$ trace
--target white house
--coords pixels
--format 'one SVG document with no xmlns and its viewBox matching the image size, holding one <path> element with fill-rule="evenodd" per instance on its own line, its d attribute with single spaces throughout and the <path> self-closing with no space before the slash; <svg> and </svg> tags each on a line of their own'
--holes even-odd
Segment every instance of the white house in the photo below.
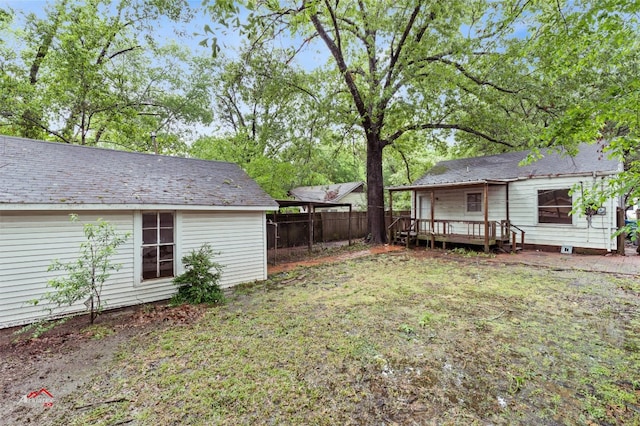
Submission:
<svg viewBox="0 0 640 426">
<path fill-rule="evenodd" d="M 423 176 L 409 186 L 390 188 L 390 191 L 412 191 L 412 217 L 393 222 L 398 235 L 434 243 L 461 243 L 482 245 L 487 252 L 492 245 L 514 247 L 524 241 L 528 248 L 559 249 L 564 246 L 566 250 L 590 252 L 609 252 L 617 250 L 617 240 L 611 237 L 618 227 L 616 211 L 620 204 L 618 199 L 610 199 L 604 204 L 581 214 L 569 214 L 584 189 L 607 184 L 607 179 L 623 170 L 620 161 L 608 159 L 598 145 L 581 144 L 575 157 L 548 150 L 542 151 L 542 158 L 527 165 L 519 165 L 529 155 L 528 151 L 439 162 Z"/>
<path fill-rule="evenodd" d="M 69 222 L 69 214 L 78 214 L 80 223 L 92 222 L 101 217 L 115 226 L 120 233 L 130 232 L 129 238 L 112 260 L 123 266 L 106 281 L 103 296 L 107 309 L 171 298 L 176 289 L 171 278 L 183 271 L 182 256 L 208 242 L 219 255 L 214 260 L 224 265 L 221 287 L 267 278 L 265 212 L 279 207 L 250 177 L 235 164 L 111 150 L 0 136 L 0 328 L 29 323 L 44 316 L 43 305 L 33 306 L 26 302 L 40 297 L 47 289 L 46 282 L 61 272 L 46 272 L 54 258 L 66 262 L 76 259 L 84 236 L 81 224 Z M 86 308 L 79 303 L 64 312 L 82 311 Z"/>
<path fill-rule="evenodd" d="M 357 182 L 350 182 L 335 184 L 297 187 L 290 190 L 288 194 L 298 201 L 317 203 L 328 203 L 351 204 L 353 211 L 367 211 L 367 201 L 365 187 L 365 183 L 361 181 Z M 324 209 L 324 211 L 349 211 L 349 206 L 337 206 Z"/>
</svg>

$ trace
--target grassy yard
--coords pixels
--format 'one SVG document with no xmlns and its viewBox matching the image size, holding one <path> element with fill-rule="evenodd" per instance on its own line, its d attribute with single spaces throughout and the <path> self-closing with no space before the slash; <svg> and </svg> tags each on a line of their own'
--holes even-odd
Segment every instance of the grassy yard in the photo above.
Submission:
<svg viewBox="0 0 640 426">
<path fill-rule="evenodd" d="M 428 259 L 401 252 L 362 258 L 280 274 L 266 282 L 238 288 L 227 305 L 213 308 L 195 325 L 178 327 L 142 337 L 120 352 L 110 371 L 99 375 L 90 387 L 80 390 L 66 401 L 77 408 L 59 414 L 59 424 L 294 424 L 317 425 L 356 424 L 378 425 L 561 424 L 640 424 L 640 284 L 633 280 L 602 274 L 557 271 L 485 262 L 484 258 Z"/>
</svg>

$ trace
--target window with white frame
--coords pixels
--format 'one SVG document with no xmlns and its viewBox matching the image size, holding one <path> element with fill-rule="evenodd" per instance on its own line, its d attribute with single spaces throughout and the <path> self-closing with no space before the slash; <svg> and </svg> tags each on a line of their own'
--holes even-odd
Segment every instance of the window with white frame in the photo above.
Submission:
<svg viewBox="0 0 640 426">
<path fill-rule="evenodd" d="M 482 192 L 476 192 L 472 193 L 466 193 L 466 212 L 482 212 Z"/>
<path fill-rule="evenodd" d="M 175 215 L 171 212 L 146 212 L 142 214 L 142 279 L 147 280 L 174 276 L 175 252 Z"/>
<path fill-rule="evenodd" d="M 569 192 L 569 188 L 561 189 L 538 190 L 538 223 L 557 224 L 572 224 L 572 218 L 570 214 L 572 207 L 572 198 Z"/>
</svg>

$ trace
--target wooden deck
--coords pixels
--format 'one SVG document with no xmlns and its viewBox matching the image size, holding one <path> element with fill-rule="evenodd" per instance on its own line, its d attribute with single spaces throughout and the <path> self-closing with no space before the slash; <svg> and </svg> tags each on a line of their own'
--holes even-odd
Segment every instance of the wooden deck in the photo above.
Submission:
<svg viewBox="0 0 640 426">
<path fill-rule="evenodd" d="M 504 220 L 498 221 L 469 221 L 447 220 L 430 220 L 407 217 L 396 217 L 389 227 L 389 241 L 408 245 L 422 241 L 428 242 L 434 248 L 436 242 L 440 242 L 446 248 L 447 243 L 456 244 L 463 244 L 483 246 L 485 251 L 489 251 L 490 247 L 510 248 L 513 252 L 524 248 L 524 231 Z"/>
</svg>

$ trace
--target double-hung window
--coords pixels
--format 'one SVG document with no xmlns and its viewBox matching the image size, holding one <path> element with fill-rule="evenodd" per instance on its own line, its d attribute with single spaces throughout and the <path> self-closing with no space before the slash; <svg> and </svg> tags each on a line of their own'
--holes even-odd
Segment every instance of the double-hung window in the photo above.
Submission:
<svg viewBox="0 0 640 426">
<path fill-rule="evenodd" d="M 174 263 L 175 243 L 174 232 L 175 228 L 174 213 L 170 212 L 147 212 L 142 214 L 142 279 L 147 280 L 174 276 Z"/>
<path fill-rule="evenodd" d="M 482 212 L 482 193 L 479 192 L 475 193 L 466 193 L 466 212 Z"/>
<path fill-rule="evenodd" d="M 538 223 L 563 224 L 572 224 L 572 218 L 569 213 L 572 209 L 572 198 L 569 193 L 570 189 L 538 190 Z"/>
</svg>

